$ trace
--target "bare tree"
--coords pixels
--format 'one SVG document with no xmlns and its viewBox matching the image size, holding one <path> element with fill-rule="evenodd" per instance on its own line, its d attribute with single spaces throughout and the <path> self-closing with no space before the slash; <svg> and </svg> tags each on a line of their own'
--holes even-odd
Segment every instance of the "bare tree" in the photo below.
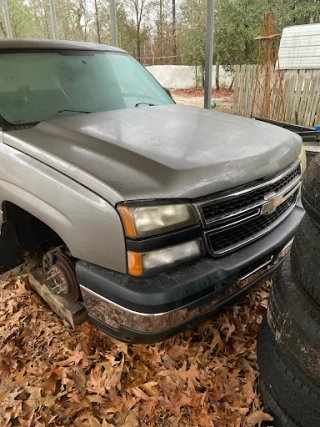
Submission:
<svg viewBox="0 0 320 427">
<path fill-rule="evenodd" d="M 99 14 L 97 0 L 94 0 L 95 10 L 95 14 L 96 26 L 97 30 L 98 42 L 101 43 L 100 25 L 99 20 Z"/>
<path fill-rule="evenodd" d="M 162 59 L 164 53 L 163 48 L 163 0 L 159 0 L 159 32 L 160 50 L 160 56 L 161 56 L 160 60 L 160 64 L 163 64 L 163 57 Z"/>
<path fill-rule="evenodd" d="M 2 21 L 0 19 L 0 30 L 2 33 L 5 39 L 7 36 L 7 32 L 4 25 Z"/>
<path fill-rule="evenodd" d="M 134 26 L 135 30 L 136 54 L 137 59 L 141 61 L 141 36 L 143 28 L 143 21 L 146 19 L 152 5 L 151 0 L 127 0 L 126 4 L 127 6 L 127 11 L 129 16 L 133 21 Z"/>
<path fill-rule="evenodd" d="M 173 47 L 172 51 L 173 55 L 173 64 L 176 65 L 177 63 L 177 47 L 176 28 L 176 0 L 172 0 L 172 29 Z"/>
</svg>

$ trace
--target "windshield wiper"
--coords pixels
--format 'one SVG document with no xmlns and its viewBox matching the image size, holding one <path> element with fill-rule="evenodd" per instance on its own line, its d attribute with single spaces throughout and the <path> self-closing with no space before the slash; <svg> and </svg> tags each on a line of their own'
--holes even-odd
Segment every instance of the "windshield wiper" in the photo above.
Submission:
<svg viewBox="0 0 320 427">
<path fill-rule="evenodd" d="M 58 114 L 65 112 L 73 112 L 86 114 L 90 114 L 92 112 L 88 111 L 76 110 L 68 109 L 65 109 L 57 111 Z"/>
<path fill-rule="evenodd" d="M 134 106 L 137 107 L 140 105 L 157 106 L 156 105 L 156 104 L 149 103 L 145 102 L 142 102 L 138 103 Z"/>
</svg>

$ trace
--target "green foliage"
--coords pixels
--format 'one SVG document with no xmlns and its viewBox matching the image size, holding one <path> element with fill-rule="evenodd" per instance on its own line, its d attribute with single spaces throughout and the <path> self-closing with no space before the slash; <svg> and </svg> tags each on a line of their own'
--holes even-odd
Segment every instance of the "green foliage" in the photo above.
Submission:
<svg viewBox="0 0 320 427">
<path fill-rule="evenodd" d="M 319 22 L 320 18 L 320 0 L 270 0 L 268 3 L 270 4 L 270 8 L 275 12 L 278 24 L 278 28 L 281 32 L 285 26 L 306 24 Z"/>
<path fill-rule="evenodd" d="M 319 22 L 320 14 L 320 0 L 216 0 L 216 7 L 215 46 L 215 58 L 218 63 L 225 64 L 236 64 L 253 63 L 257 62 L 258 42 L 253 39 L 261 33 L 262 17 L 265 12 L 271 11 L 275 12 L 277 24 L 277 30 L 280 35 L 284 27 L 292 25 L 305 24 L 315 22 Z"/>
<path fill-rule="evenodd" d="M 240 1 L 230 0 L 218 0 L 217 4 L 215 26 L 215 44 L 214 48 L 215 60 L 218 63 L 227 65 L 232 64 L 255 63 L 257 56 L 257 43 L 254 39 L 258 36 L 261 30 L 262 15 L 265 10 L 265 5 L 263 1 L 257 0 L 244 0 Z"/>
<path fill-rule="evenodd" d="M 255 63 L 257 59 L 258 42 L 253 39 L 261 33 L 262 14 L 270 10 L 275 11 L 277 22 L 277 30 L 280 34 L 285 26 L 320 22 L 320 0 L 215 0 L 214 63 L 223 65 L 228 70 L 232 70 L 231 64 Z M 117 0 L 119 39 L 120 46 L 137 57 L 141 56 L 151 63 L 170 63 L 173 52 L 172 19 L 172 0 Z M 61 39 L 97 42 L 112 44 L 111 36 L 109 4 L 108 0 L 55 0 L 56 6 L 59 35 Z M 176 33 L 177 55 L 177 63 L 197 66 L 199 71 L 198 76 L 201 83 L 205 59 L 206 21 L 206 0 L 181 0 L 177 5 Z M 52 38 L 52 32 L 50 10 L 48 0 L 8 0 L 13 37 Z M 0 37 L 6 37 L 6 30 L 2 6 L 0 6 Z"/>
<path fill-rule="evenodd" d="M 181 6 L 181 15 L 178 29 L 179 41 L 181 48 L 181 55 L 183 63 L 187 65 L 192 65 L 204 67 L 205 61 L 205 51 L 206 29 L 206 0 L 184 0 Z"/>
</svg>

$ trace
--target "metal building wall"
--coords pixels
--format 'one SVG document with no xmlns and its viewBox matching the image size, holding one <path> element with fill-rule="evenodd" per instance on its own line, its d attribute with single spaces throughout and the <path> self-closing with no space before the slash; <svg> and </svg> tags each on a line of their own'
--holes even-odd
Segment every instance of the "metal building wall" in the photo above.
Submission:
<svg viewBox="0 0 320 427">
<path fill-rule="evenodd" d="M 284 70 L 291 69 L 320 69 L 320 23 L 314 24 L 300 25 L 284 28 L 281 39 L 279 53 L 279 58 L 280 68 Z"/>
</svg>

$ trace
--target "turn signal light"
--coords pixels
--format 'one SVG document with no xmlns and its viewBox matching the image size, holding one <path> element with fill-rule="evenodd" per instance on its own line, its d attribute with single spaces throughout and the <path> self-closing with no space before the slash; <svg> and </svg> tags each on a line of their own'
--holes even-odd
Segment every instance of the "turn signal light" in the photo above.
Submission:
<svg viewBox="0 0 320 427">
<path fill-rule="evenodd" d="M 136 276 L 140 276 L 143 275 L 143 262 L 142 253 L 133 252 L 128 250 L 127 254 L 128 266 L 128 270 L 129 274 Z"/>
<path fill-rule="evenodd" d="M 127 252 L 128 270 L 129 274 L 136 276 L 140 276 L 152 273 L 164 271 L 170 267 L 195 259 L 204 255 L 205 253 L 201 238 L 187 242 L 181 243 L 177 245 L 171 246 L 165 248 L 143 253 L 130 251 Z"/>
<path fill-rule="evenodd" d="M 136 229 L 132 214 L 129 207 L 124 205 L 122 205 L 118 207 L 119 214 L 120 213 L 125 231 L 126 236 L 131 237 L 136 237 L 137 235 Z"/>
</svg>

